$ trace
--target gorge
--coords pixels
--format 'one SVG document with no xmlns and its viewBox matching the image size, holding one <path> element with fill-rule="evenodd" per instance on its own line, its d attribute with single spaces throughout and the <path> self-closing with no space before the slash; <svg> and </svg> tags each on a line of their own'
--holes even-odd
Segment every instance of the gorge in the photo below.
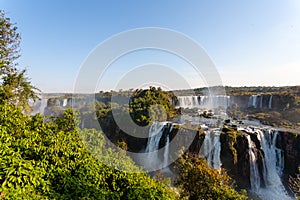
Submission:
<svg viewBox="0 0 300 200">
<path fill-rule="evenodd" d="M 184 130 L 191 135 L 196 136 L 193 143 L 190 147 L 190 151 L 198 152 L 200 157 L 203 156 L 206 158 L 208 165 L 215 169 L 222 167 L 228 170 L 228 174 L 233 177 L 241 188 L 248 188 L 250 193 L 253 193 L 263 199 L 269 200 L 274 199 L 292 199 L 288 193 L 286 178 L 290 175 L 297 172 L 297 167 L 300 165 L 299 160 L 300 155 L 299 146 L 300 142 L 299 135 L 294 139 L 293 149 L 286 148 L 284 142 L 286 138 L 292 136 L 287 132 L 281 132 L 269 127 L 254 127 L 244 125 L 243 127 L 233 128 L 225 125 L 222 131 L 213 128 L 203 131 L 197 131 L 188 129 Z M 166 128 L 171 124 L 158 122 L 151 125 L 149 132 L 149 139 L 146 148 L 146 152 L 151 151 L 157 151 L 162 147 L 169 146 L 169 134 L 176 139 L 176 135 L 178 131 L 178 126 L 171 129 Z M 159 158 L 159 156 L 148 158 L 151 163 L 162 164 L 167 162 L 166 150 L 164 156 Z M 292 155 L 297 157 L 291 160 Z M 164 135 L 167 139 L 163 139 Z M 154 132 L 153 127 L 156 127 Z M 167 166 L 164 164 L 161 166 Z"/>
<path fill-rule="evenodd" d="M 245 188 L 250 192 L 262 199 L 292 199 L 288 184 L 289 177 L 297 174 L 300 163 L 300 137 L 298 128 L 299 116 L 293 116 L 294 121 L 282 119 L 290 113 L 296 112 L 299 106 L 297 97 L 274 93 L 266 94 L 262 92 L 258 94 L 247 94 L 249 93 L 210 96 L 206 95 L 184 95 L 170 98 L 170 103 L 181 113 L 165 121 L 151 122 L 145 132 L 146 138 L 134 138 L 118 128 L 109 112 L 97 120 L 91 119 L 89 112 L 85 107 L 91 102 L 91 95 L 87 97 L 82 97 L 51 96 L 48 100 L 42 99 L 40 105 L 46 108 L 37 108 L 44 111 L 45 115 L 55 116 L 62 110 L 71 106 L 78 109 L 81 114 L 81 128 L 93 128 L 93 124 L 100 123 L 102 129 L 113 142 L 124 141 L 128 146 L 128 150 L 134 152 L 155 152 L 145 159 L 146 163 L 140 164 L 149 168 L 157 165 L 163 168 L 172 170 L 170 163 L 175 154 L 174 149 L 180 149 L 180 145 L 185 143 L 184 139 L 192 141 L 187 151 L 196 153 L 205 158 L 209 166 L 217 170 L 221 167 L 227 170 L 229 175 L 234 179 L 240 189 Z M 110 104 L 108 98 L 101 97 L 101 103 Z M 172 147 L 171 142 L 178 144 L 178 148 Z M 276 118 L 277 111 L 282 116 Z M 270 116 L 261 117 L 262 113 Z M 122 106 L 115 108 L 121 110 Z M 178 138 L 179 134 L 184 137 Z"/>
</svg>

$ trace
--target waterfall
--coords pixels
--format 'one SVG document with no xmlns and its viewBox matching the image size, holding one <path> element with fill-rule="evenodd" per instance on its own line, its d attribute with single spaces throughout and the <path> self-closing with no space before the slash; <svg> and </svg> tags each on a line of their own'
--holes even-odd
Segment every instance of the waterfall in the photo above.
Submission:
<svg viewBox="0 0 300 200">
<path fill-rule="evenodd" d="M 161 162 L 158 156 L 159 142 L 162 136 L 164 128 L 166 123 L 159 122 L 155 122 L 150 126 L 149 133 L 149 137 L 147 143 L 147 145 L 145 151 L 146 153 L 150 153 L 147 156 L 145 161 L 144 162 L 145 166 L 151 168 L 157 165 L 161 164 Z"/>
<path fill-rule="evenodd" d="M 278 148 L 275 148 L 276 158 L 276 168 L 277 172 L 281 178 L 283 172 L 284 166 L 284 155 L 282 150 Z"/>
<path fill-rule="evenodd" d="M 263 101 L 263 95 L 261 94 L 257 94 L 259 95 L 251 95 L 249 98 L 248 103 L 248 107 L 251 107 L 258 108 L 258 106 L 262 109 L 264 104 Z M 269 103 L 269 108 L 270 106 L 270 101 Z"/>
<path fill-rule="evenodd" d="M 43 115 L 44 115 L 45 107 L 46 109 L 47 105 L 48 99 L 42 99 L 41 101 L 41 105 L 39 109 L 40 114 Z"/>
<path fill-rule="evenodd" d="M 257 99 L 258 95 L 253 95 L 253 101 L 252 106 L 253 104 L 254 108 L 257 108 Z"/>
<path fill-rule="evenodd" d="M 216 140 L 215 143 L 214 151 L 213 156 L 213 165 L 212 165 L 214 169 L 220 169 L 221 167 L 221 162 L 220 157 L 221 147 L 220 138 L 220 134 L 218 134 L 220 133 L 216 134 L 214 139 Z"/>
<path fill-rule="evenodd" d="M 68 100 L 69 99 L 63 99 L 63 101 L 62 106 L 65 107 L 67 106 Z"/>
<path fill-rule="evenodd" d="M 144 168 L 152 171 L 154 169 L 160 169 L 164 168 L 164 172 L 168 173 L 172 173 L 168 167 L 169 163 L 169 156 L 170 150 L 169 152 L 170 142 L 170 134 L 173 129 L 173 125 L 171 123 L 165 122 L 155 122 L 150 126 L 149 131 L 149 135 L 146 147 L 144 152 L 147 153 L 146 156 L 140 157 L 140 161 Z M 159 149 L 160 145 L 160 142 L 162 145 L 162 140 L 164 143 L 164 148 Z"/>
<path fill-rule="evenodd" d="M 249 97 L 248 106 L 249 107 L 254 106 L 252 107 L 257 108 L 257 99 L 258 95 L 252 95 Z"/>
<path fill-rule="evenodd" d="M 183 108 L 196 108 L 211 109 L 221 107 L 225 109 L 227 109 L 227 107 L 234 103 L 230 96 L 223 95 L 220 95 L 216 96 L 180 96 L 176 97 L 178 98 L 179 105 L 176 105 Z"/>
<path fill-rule="evenodd" d="M 166 134 L 165 145 L 164 158 L 163 162 L 163 166 L 168 166 L 168 163 L 169 159 L 168 161 L 169 151 L 169 139 L 170 141 L 169 136 L 169 134 L 171 131 L 173 127 L 172 124 L 170 128 L 170 129 L 167 135 Z"/>
<path fill-rule="evenodd" d="M 270 109 L 272 109 L 272 100 L 273 96 L 271 95 L 269 100 L 268 107 Z"/>
<path fill-rule="evenodd" d="M 258 161 L 256 145 L 251 139 L 250 135 L 246 134 L 246 137 L 248 141 L 248 147 L 250 170 L 250 178 L 251 190 L 259 196 L 263 200 L 267 200 L 282 199 L 286 200 L 291 199 L 288 195 L 282 183 L 281 178 L 284 166 L 284 159 L 282 150 L 276 147 L 276 142 L 278 134 L 278 131 L 274 131 L 269 129 L 263 130 L 254 128 L 252 132 L 252 130 L 243 129 L 248 132 L 257 133 L 257 137 L 260 143 L 261 149 L 263 151 L 262 166 L 262 178 L 261 178 L 259 173 L 257 161 Z M 264 181 L 264 186 L 261 182 L 261 179 Z"/>
<path fill-rule="evenodd" d="M 200 101 L 198 97 L 199 96 L 179 96 L 178 99 L 179 103 L 179 107 L 186 108 L 198 108 L 200 105 Z"/>
<path fill-rule="evenodd" d="M 159 144 L 159 142 L 162 136 L 164 125 L 165 127 L 165 123 L 158 122 L 154 122 L 150 127 L 149 132 L 149 137 L 146 148 L 145 152 L 152 152 L 158 150 Z"/>
<path fill-rule="evenodd" d="M 214 169 L 220 169 L 221 165 L 220 154 L 221 150 L 220 135 L 220 131 L 214 130 L 208 130 L 210 131 L 205 131 L 206 134 L 203 143 L 203 152 L 209 166 L 213 168 Z"/>
<path fill-rule="evenodd" d="M 262 199 L 289 199 L 289 198 L 283 185 L 280 177 L 282 173 L 284 162 L 282 151 L 276 147 L 276 140 L 278 135 L 278 131 L 268 130 L 257 130 L 259 140 L 261 144 L 261 148 L 264 153 L 263 160 L 263 177 L 265 184 L 265 188 L 260 188 L 259 194 Z"/>
<path fill-rule="evenodd" d="M 48 99 L 40 99 L 42 100 L 38 100 L 34 102 L 33 103 L 33 112 L 32 110 L 31 114 L 34 115 L 38 113 L 41 113 L 39 114 L 44 115 L 44 111 L 47 106 Z"/>
<path fill-rule="evenodd" d="M 259 190 L 261 185 L 260 181 L 260 177 L 257 164 L 257 158 L 255 152 L 255 145 L 253 141 L 251 139 L 250 135 L 246 135 L 246 137 L 248 141 L 248 151 L 249 155 L 250 173 L 250 179 L 251 189 L 255 192 L 257 193 Z"/>
<path fill-rule="evenodd" d="M 262 110 L 263 104 L 263 95 L 260 95 L 260 107 Z"/>
</svg>

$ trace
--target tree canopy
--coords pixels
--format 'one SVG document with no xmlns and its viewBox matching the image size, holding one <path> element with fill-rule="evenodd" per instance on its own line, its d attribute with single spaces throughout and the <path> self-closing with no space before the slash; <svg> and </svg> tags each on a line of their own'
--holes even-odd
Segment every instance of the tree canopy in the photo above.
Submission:
<svg viewBox="0 0 300 200">
<path fill-rule="evenodd" d="M 12 22 L 11 24 L 10 18 L 6 18 L 4 10 L 0 10 L 0 101 L 4 101 L 10 104 L 13 104 L 20 107 L 25 111 L 29 108 L 28 104 L 30 99 L 34 101 L 37 97 L 36 92 L 38 91 L 37 88 L 33 87 L 29 79 L 26 75 L 26 69 L 19 70 L 16 61 L 20 56 L 20 33 L 17 32 L 17 28 Z"/>
<path fill-rule="evenodd" d="M 187 199 L 186 198 L 194 200 L 203 200 L 201 199 L 212 200 L 216 199 L 221 200 L 243 200 L 247 199 L 247 195 L 238 193 L 234 188 L 232 180 L 226 173 L 223 169 L 219 171 L 209 168 L 205 160 L 201 158 L 196 154 L 189 153 L 178 159 L 177 163 L 179 175 L 176 181 L 176 186 L 182 189 L 180 193 L 181 198 Z M 245 191 L 242 192 L 245 193 Z"/>
<path fill-rule="evenodd" d="M 42 116 L 38 115 L 31 117 L 24 115 L 21 110 L 12 105 L 0 105 L 0 200 L 2 195 L 7 199 L 120 199 L 175 199 L 175 194 L 167 186 L 151 178 L 145 172 L 135 173 L 123 172 L 107 166 L 98 160 L 96 154 L 106 160 L 112 162 L 116 166 L 120 165 L 124 169 L 128 171 L 135 171 L 139 170 L 132 160 L 124 154 L 116 152 L 112 149 L 105 146 L 105 140 L 101 132 L 93 129 L 89 129 L 79 130 L 76 126 L 76 122 L 74 114 L 72 110 L 66 110 L 63 116 L 57 118 L 49 119 L 45 123 Z"/>
<path fill-rule="evenodd" d="M 32 116 L 23 113 L 28 107 L 29 100 L 37 97 L 34 89 L 26 75 L 26 70 L 19 70 L 16 61 L 20 56 L 19 52 L 20 36 L 15 25 L 11 23 L 9 18 L 5 17 L 5 12 L 0 10 L 0 199 L 178 199 L 177 189 L 171 189 L 167 184 L 154 179 L 144 172 L 123 152 L 116 151 L 106 143 L 103 133 L 94 129 L 79 129 L 80 118 L 78 114 L 70 109 L 66 109 L 62 115 L 57 117 L 44 117 L 39 114 Z M 180 173 L 177 185 L 181 192 L 181 197 L 192 199 L 244 199 L 244 195 L 238 194 L 229 184 L 231 180 L 228 176 L 209 168 L 202 162 L 188 158 L 178 160 L 178 168 Z M 131 116 L 139 125 L 147 125 L 153 120 L 165 120 L 174 115 L 174 109 L 170 102 L 170 94 L 154 87 L 147 90 L 137 90 L 133 93 L 129 107 Z M 111 104 L 111 109 L 100 103 L 96 107 L 98 118 L 109 115 L 113 106 L 119 108 L 119 105 Z M 119 146 L 126 148 L 127 145 L 121 142 Z M 120 107 L 120 114 L 122 114 L 125 108 Z M 115 168 L 104 164 L 110 162 Z M 85 114 L 91 114 L 88 108 Z M 125 169 L 122 172 L 116 169 Z"/>
<path fill-rule="evenodd" d="M 131 99 L 129 106 L 132 119 L 139 125 L 144 126 L 148 125 L 152 121 L 164 121 L 173 116 L 174 114 L 174 108 L 170 101 L 170 94 L 164 91 L 160 88 L 151 87 L 148 89 L 138 89 L 132 94 Z"/>
</svg>

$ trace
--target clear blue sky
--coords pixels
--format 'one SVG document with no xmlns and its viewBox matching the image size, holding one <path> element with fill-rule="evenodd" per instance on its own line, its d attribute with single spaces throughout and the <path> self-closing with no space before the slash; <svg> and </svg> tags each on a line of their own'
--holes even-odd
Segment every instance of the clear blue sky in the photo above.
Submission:
<svg viewBox="0 0 300 200">
<path fill-rule="evenodd" d="M 243 1 L 235 0 L 217 1 L 205 0 L 184 1 L 180 0 L 158 1 L 151 0 L 147 1 L 136 0 L 118 1 L 63 1 L 55 0 L 49 1 L 28 0 L 24 1 L 10 0 L 1 0 L 0 6 L 17 25 L 22 35 L 22 56 L 19 61 L 20 66 L 27 68 L 29 76 L 34 84 L 45 92 L 71 92 L 79 70 L 82 63 L 96 46 L 112 35 L 134 28 L 149 27 L 159 27 L 172 29 L 183 33 L 194 39 L 203 47 L 214 62 L 222 78 L 224 85 L 240 86 L 261 85 L 275 86 L 282 85 L 300 85 L 300 0 L 263 0 Z M 122 74 L 127 68 L 122 68 L 122 62 L 115 66 L 114 73 Z M 112 75 L 107 74 L 106 85 L 100 89 L 113 89 L 113 84 L 108 84 Z M 195 82 L 194 87 L 201 86 Z"/>
</svg>

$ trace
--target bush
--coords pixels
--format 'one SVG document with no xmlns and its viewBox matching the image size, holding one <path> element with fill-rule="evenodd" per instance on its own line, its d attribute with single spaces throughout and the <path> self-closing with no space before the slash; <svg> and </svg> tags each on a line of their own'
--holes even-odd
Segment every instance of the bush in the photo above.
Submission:
<svg viewBox="0 0 300 200">
<path fill-rule="evenodd" d="M 181 189 L 181 198 L 186 198 L 195 200 L 198 199 L 207 199 L 205 200 L 214 199 L 226 200 L 231 199 L 237 200 L 247 199 L 246 194 L 240 194 L 236 191 L 234 189 L 231 178 L 229 177 L 223 169 L 220 171 L 209 168 L 205 160 L 198 158 L 198 154 L 186 154 L 177 161 L 179 176 L 176 181 L 176 185 Z"/>
<path fill-rule="evenodd" d="M 101 132 L 91 129 L 79 130 L 75 125 L 76 121 L 73 120 L 74 114 L 71 110 L 67 110 L 62 118 L 55 118 L 46 122 L 39 114 L 32 117 L 24 116 L 21 111 L 13 106 L 0 104 L 0 198 L 11 199 L 142 199 L 175 199 L 175 194 L 167 186 L 151 178 L 146 173 L 130 173 L 116 170 L 101 163 L 99 159 L 109 162 L 116 167 L 132 171 L 138 171 L 139 169 L 130 158 L 123 153 L 116 152 L 110 148 L 105 148 L 105 151 L 101 151 L 105 145 L 105 141 Z"/>
<path fill-rule="evenodd" d="M 135 122 L 136 123 L 141 126 L 145 126 L 147 125 L 152 121 L 164 121 L 173 116 L 174 116 L 175 109 L 174 108 L 171 104 L 170 99 L 171 99 L 170 94 L 161 90 L 161 88 L 156 89 L 155 87 L 150 87 L 150 89 L 145 90 L 139 89 L 141 90 L 136 90 L 131 97 L 131 100 L 129 105 L 131 117 Z"/>
</svg>

